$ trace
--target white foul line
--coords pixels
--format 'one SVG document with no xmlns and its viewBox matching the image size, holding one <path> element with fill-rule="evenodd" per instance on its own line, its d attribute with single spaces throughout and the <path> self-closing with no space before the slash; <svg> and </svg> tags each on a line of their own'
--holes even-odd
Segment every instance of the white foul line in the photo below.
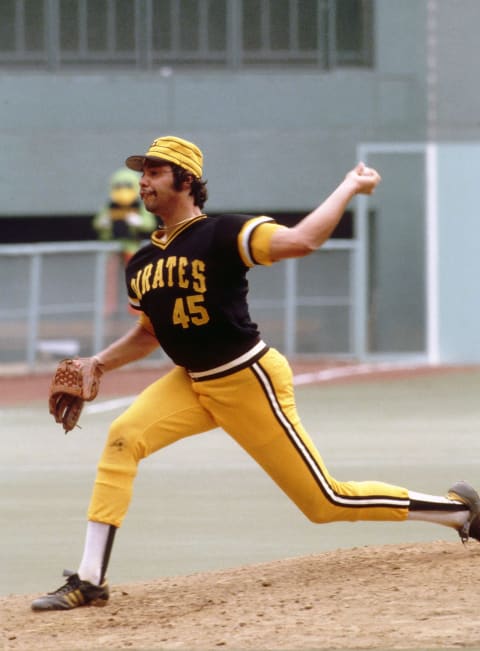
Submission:
<svg viewBox="0 0 480 651">
<path fill-rule="evenodd" d="M 298 374 L 293 377 L 293 385 L 299 386 L 317 383 L 328 382 L 337 379 L 366 375 L 379 372 L 385 372 L 407 370 L 412 370 L 421 368 L 425 368 L 425 364 L 413 363 L 409 364 L 387 363 L 379 363 L 375 364 L 364 364 L 335 367 L 307 373 Z M 95 414 L 102 413 L 128 407 L 137 396 L 131 395 L 109 400 L 85 406 L 84 414 Z"/>
<path fill-rule="evenodd" d="M 133 402 L 136 397 L 135 395 L 131 395 L 120 398 L 108 400 L 90 405 L 87 406 L 84 411 L 85 414 L 104 413 L 102 412 L 112 411 L 121 408 L 127 407 Z"/>
<path fill-rule="evenodd" d="M 326 382 L 336 379 L 346 378 L 363 375 L 367 375 L 379 372 L 385 372 L 409 370 L 413 370 L 421 368 L 425 368 L 425 364 L 413 363 L 405 363 L 401 364 L 384 362 L 386 363 L 368 364 L 363 364 L 337 367 L 296 375 L 294 376 L 293 383 L 298 386 L 308 384 Z"/>
</svg>

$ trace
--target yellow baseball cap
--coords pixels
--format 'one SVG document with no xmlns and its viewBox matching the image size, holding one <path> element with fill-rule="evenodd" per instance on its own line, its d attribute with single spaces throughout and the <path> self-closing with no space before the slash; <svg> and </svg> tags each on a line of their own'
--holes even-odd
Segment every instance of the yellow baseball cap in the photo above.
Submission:
<svg viewBox="0 0 480 651">
<path fill-rule="evenodd" d="M 131 169 L 137 171 L 142 171 L 146 161 L 159 162 L 164 161 L 177 164 L 193 174 L 196 178 L 201 178 L 202 174 L 203 155 L 200 149 L 193 143 L 177 137 L 171 136 L 164 136 L 154 140 L 147 152 L 143 155 L 133 155 L 128 157 L 125 162 L 126 166 Z"/>
</svg>

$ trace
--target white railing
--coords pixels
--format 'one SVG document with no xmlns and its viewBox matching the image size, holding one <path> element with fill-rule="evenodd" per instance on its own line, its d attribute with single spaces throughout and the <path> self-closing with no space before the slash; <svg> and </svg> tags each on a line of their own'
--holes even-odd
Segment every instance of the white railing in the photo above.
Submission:
<svg viewBox="0 0 480 651">
<path fill-rule="evenodd" d="M 90 355 L 104 347 L 107 340 L 112 340 L 124 332 L 131 324 L 132 315 L 127 314 L 120 246 L 116 243 L 90 242 L 72 242 L 13 245 L 0 245 L 1 300 L 0 305 L 0 365 L 19 364 L 33 370 L 42 360 L 57 356 Z M 250 306 L 252 316 L 269 342 L 290 356 L 305 352 L 304 331 L 310 338 L 308 353 L 352 356 L 355 352 L 358 311 L 355 280 L 357 244 L 355 240 L 330 240 L 306 262 L 302 260 L 288 260 L 269 268 L 250 271 Z M 329 310 L 341 324 L 339 330 L 349 333 L 331 350 L 325 350 L 325 344 L 316 345 L 317 316 L 320 311 L 324 317 Z M 106 297 L 113 292 L 112 284 L 118 284 L 119 312 L 108 313 Z M 334 255 L 339 252 L 341 257 L 336 259 L 335 267 L 325 273 L 326 254 Z M 117 259 L 117 279 L 109 272 L 109 261 Z M 337 283 L 340 276 L 341 288 L 331 291 L 331 285 Z M 334 327 L 328 337 L 336 336 Z M 306 269 L 306 264 L 311 264 L 307 274 Z"/>
<path fill-rule="evenodd" d="M 106 287 L 106 268 L 107 256 L 120 251 L 120 246 L 116 243 L 88 242 L 70 242 L 68 243 L 51 243 L 8 245 L 0 245 L 0 265 L 3 299 L 0 303 L 0 335 L 7 322 L 24 325 L 26 334 L 23 351 L 23 360 L 30 369 L 36 364 L 38 351 L 49 350 L 48 341 L 42 344 L 39 329 L 41 318 L 46 316 L 71 315 L 83 312 L 91 313 L 92 335 L 92 349 L 97 350 L 102 347 L 104 340 L 104 323 L 103 312 Z M 41 303 L 41 295 L 48 295 L 48 288 L 44 288 L 44 262 L 47 257 L 62 255 L 72 256 L 83 254 L 91 254 L 93 258 L 92 284 L 90 290 L 91 300 L 79 302 L 74 286 L 68 298 L 62 297 L 60 305 L 51 300 Z M 22 267 L 22 277 L 25 299 L 21 305 L 12 304 L 14 297 L 9 292 L 15 292 L 15 283 L 8 279 L 8 271 L 5 272 L 6 260 L 25 258 L 25 263 Z M 66 353 L 76 353 L 74 340 L 60 339 L 57 345 L 59 351 L 63 348 Z M 68 269 L 62 265 L 58 272 L 68 274 Z M 0 347 L 0 361 L 5 355 L 5 342 L 2 351 Z M 74 284 L 80 285 L 84 280 L 80 278 Z M 52 344 L 51 349 L 56 347 Z"/>
</svg>

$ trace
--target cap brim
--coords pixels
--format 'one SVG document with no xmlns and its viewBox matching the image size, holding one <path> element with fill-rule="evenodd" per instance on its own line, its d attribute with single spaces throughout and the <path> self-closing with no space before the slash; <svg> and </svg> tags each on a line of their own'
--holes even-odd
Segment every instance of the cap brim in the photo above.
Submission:
<svg viewBox="0 0 480 651">
<path fill-rule="evenodd" d="M 128 168 L 138 172 L 143 170 L 145 159 L 145 155 L 133 155 L 126 158 L 125 164 Z"/>
<path fill-rule="evenodd" d="M 142 172 L 146 162 L 149 162 L 160 165 L 165 164 L 171 164 L 170 161 L 160 157 L 141 155 L 133 155 L 126 158 L 125 164 L 128 168 L 138 172 Z"/>
</svg>

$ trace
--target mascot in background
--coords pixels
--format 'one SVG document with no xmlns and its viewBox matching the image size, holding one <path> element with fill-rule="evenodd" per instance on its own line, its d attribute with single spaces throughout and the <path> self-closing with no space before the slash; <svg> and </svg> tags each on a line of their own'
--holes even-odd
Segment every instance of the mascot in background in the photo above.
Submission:
<svg viewBox="0 0 480 651">
<path fill-rule="evenodd" d="M 112 241 L 117 241 L 121 242 L 124 261 L 125 265 L 137 250 L 142 242 L 157 226 L 156 218 L 145 209 L 139 195 L 139 180 L 137 172 L 123 168 L 116 171 L 111 177 L 108 203 L 94 216 L 93 226 L 101 240 Z"/>
<path fill-rule="evenodd" d="M 106 314 L 111 314 L 117 311 L 118 305 L 118 290 L 120 283 L 120 274 L 130 259 L 138 249 L 143 242 L 157 226 L 157 218 L 146 210 L 140 198 L 139 175 L 135 172 L 125 167 L 116 171 L 110 178 L 109 194 L 108 201 L 96 215 L 93 220 L 93 227 L 99 238 L 104 241 L 118 241 L 121 245 L 120 260 L 122 264 L 120 270 L 119 257 L 116 253 L 110 256 L 107 268 L 107 293 L 105 309 Z"/>
</svg>

